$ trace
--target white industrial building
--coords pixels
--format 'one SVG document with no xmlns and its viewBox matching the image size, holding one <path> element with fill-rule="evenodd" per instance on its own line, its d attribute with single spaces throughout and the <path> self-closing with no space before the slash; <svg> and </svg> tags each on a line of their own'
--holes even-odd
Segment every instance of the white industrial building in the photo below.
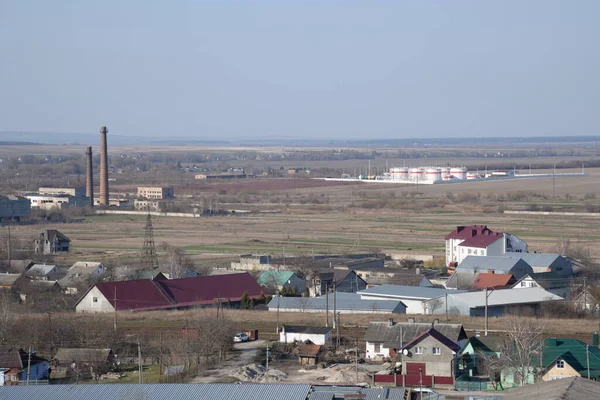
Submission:
<svg viewBox="0 0 600 400">
<path fill-rule="evenodd" d="M 412 286 L 404 286 L 385 284 L 357 292 L 363 300 L 389 300 L 402 302 L 406 307 L 406 314 L 426 314 L 424 301 L 451 293 L 462 293 L 462 291 L 439 288 Z"/>
<path fill-rule="evenodd" d="M 483 291 L 456 293 L 451 293 L 425 302 L 428 314 L 445 314 L 447 309 L 448 314 L 467 316 L 485 316 L 486 296 L 487 294 L 487 312 L 488 316 L 502 316 L 512 308 L 516 308 L 522 311 L 523 308 L 527 308 L 534 312 L 538 310 L 541 303 L 552 301 L 563 300 L 563 298 L 547 291 L 539 287 L 516 289 L 504 289 L 489 291 Z"/>
</svg>

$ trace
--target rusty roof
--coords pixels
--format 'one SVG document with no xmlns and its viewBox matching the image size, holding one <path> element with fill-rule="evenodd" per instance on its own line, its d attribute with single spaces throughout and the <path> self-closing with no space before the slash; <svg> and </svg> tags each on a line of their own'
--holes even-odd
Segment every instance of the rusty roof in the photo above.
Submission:
<svg viewBox="0 0 600 400">
<path fill-rule="evenodd" d="M 496 288 L 507 287 L 510 283 L 514 279 L 512 274 L 506 274 L 484 273 L 479 273 L 473 283 L 472 287 L 477 289 Z"/>
</svg>

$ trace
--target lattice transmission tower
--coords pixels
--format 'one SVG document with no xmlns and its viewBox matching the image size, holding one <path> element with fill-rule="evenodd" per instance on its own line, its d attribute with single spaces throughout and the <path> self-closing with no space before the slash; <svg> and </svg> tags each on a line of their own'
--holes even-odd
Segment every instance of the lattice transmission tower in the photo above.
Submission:
<svg viewBox="0 0 600 400">
<path fill-rule="evenodd" d="M 152 214 L 148 213 L 146 221 L 145 234 L 143 247 L 141 257 L 141 264 L 143 268 L 150 269 L 159 269 L 158 259 L 155 246 L 152 221 L 151 215 Z"/>
</svg>

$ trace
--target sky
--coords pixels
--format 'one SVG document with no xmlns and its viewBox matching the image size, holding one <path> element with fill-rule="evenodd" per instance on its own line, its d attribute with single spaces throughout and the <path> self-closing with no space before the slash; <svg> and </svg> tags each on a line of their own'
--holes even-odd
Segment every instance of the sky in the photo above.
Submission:
<svg viewBox="0 0 600 400">
<path fill-rule="evenodd" d="M 299 0 L 250 1 L 110 0 L 97 1 L 63 0 L 0 0 L 0 131 L 96 133 L 101 125 L 108 125 L 110 134 L 136 136 L 206 139 L 263 138 L 370 139 L 385 138 L 600 135 L 600 0 L 407 1 Z"/>
</svg>

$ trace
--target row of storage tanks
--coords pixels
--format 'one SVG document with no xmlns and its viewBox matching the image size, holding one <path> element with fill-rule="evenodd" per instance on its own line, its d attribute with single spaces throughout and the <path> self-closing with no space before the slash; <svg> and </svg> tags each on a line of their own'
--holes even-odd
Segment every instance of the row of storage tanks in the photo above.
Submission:
<svg viewBox="0 0 600 400">
<path fill-rule="evenodd" d="M 447 180 L 458 180 L 477 179 L 481 178 L 478 174 L 468 173 L 467 168 L 463 167 L 426 167 L 414 168 L 401 167 L 397 168 L 391 168 L 389 174 L 389 179 L 400 181 L 431 182 Z"/>
</svg>

